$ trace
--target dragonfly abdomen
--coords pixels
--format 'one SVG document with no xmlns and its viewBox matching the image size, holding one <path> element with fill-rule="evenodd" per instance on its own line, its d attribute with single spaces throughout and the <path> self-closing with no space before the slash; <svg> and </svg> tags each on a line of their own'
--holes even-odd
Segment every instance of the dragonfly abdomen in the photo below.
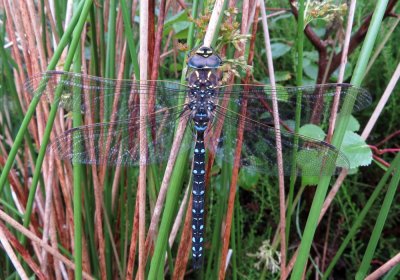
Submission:
<svg viewBox="0 0 400 280">
<path fill-rule="evenodd" d="M 204 133 L 199 131 L 198 130 L 197 137 L 194 151 L 193 176 L 193 181 L 192 194 L 193 198 L 192 213 L 192 251 L 194 262 L 194 267 L 200 267 L 203 254 L 204 230 L 204 206 L 205 184 L 205 156 Z"/>
</svg>

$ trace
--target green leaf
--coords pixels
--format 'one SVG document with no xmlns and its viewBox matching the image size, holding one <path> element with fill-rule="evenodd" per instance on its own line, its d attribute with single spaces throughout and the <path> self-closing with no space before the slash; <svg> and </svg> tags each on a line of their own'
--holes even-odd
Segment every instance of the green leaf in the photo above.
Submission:
<svg viewBox="0 0 400 280">
<path fill-rule="evenodd" d="M 245 166 L 241 168 L 239 174 L 239 178 L 238 183 L 239 181 L 239 186 L 245 189 L 249 190 L 253 188 L 258 182 L 260 177 L 260 173 L 254 168 Z"/>
<path fill-rule="evenodd" d="M 291 79 L 292 77 L 291 73 L 288 71 L 275 71 L 275 78 L 276 82 L 278 82 L 287 81 Z"/>
<path fill-rule="evenodd" d="M 321 159 L 319 159 L 318 155 L 319 157 L 318 151 L 314 150 L 310 151 L 311 150 L 302 150 L 298 152 L 296 162 L 297 160 L 297 165 L 303 174 L 310 174 L 314 171 L 315 167 L 316 166 L 320 166 L 323 164 Z M 318 176 L 307 176 L 301 175 L 302 180 L 302 184 L 305 185 L 314 185 L 318 184 L 319 178 Z"/>
<path fill-rule="evenodd" d="M 307 124 L 299 128 L 299 134 L 313 138 L 319 140 L 324 140 L 326 135 L 324 131 L 318 126 L 313 124 Z"/>
<path fill-rule="evenodd" d="M 350 163 L 350 168 L 353 169 L 362 166 L 370 165 L 372 160 L 372 154 L 371 150 L 364 140 L 357 134 L 351 131 L 346 131 L 341 148 L 341 151 L 345 154 L 348 159 Z"/>
<path fill-rule="evenodd" d="M 276 84 L 275 86 L 276 90 L 277 90 L 283 93 L 284 92 L 287 94 L 282 94 L 278 96 L 277 95 L 277 100 L 280 101 L 286 102 L 288 100 L 289 96 L 289 95 L 286 90 L 286 89 L 283 85 L 279 84 Z M 265 86 L 266 92 L 267 95 L 271 95 L 272 87 L 272 86 L 268 84 L 268 85 Z"/>
<path fill-rule="evenodd" d="M 277 17 L 272 17 L 271 19 L 271 23 L 275 23 L 281 20 L 285 20 L 289 18 L 293 17 L 292 13 L 284 13 L 284 14 L 276 16 Z"/>
<path fill-rule="evenodd" d="M 276 82 L 289 81 L 292 77 L 291 73 L 288 71 L 275 71 L 275 80 Z M 266 77 L 260 81 L 264 84 L 270 84 L 270 80 L 269 77 Z"/>
<path fill-rule="evenodd" d="M 301 176 L 301 184 L 304 186 L 313 186 L 317 185 L 319 181 L 319 177 L 317 176 Z"/>
<path fill-rule="evenodd" d="M 288 52 L 289 52 L 291 48 L 292 47 L 286 44 L 280 43 L 272 43 L 271 46 L 272 53 L 272 57 L 273 59 L 278 58 L 284 55 Z"/>
<path fill-rule="evenodd" d="M 190 23 L 188 22 L 178 22 L 180 23 L 173 24 L 173 28 L 175 33 L 175 39 L 186 39 L 188 34 L 189 28 Z"/>
<path fill-rule="evenodd" d="M 316 79 L 318 72 L 318 66 L 315 64 L 310 64 L 307 66 L 303 67 L 304 72 L 310 79 L 315 80 L 316 80 Z"/>
<path fill-rule="evenodd" d="M 348 125 L 346 129 L 346 130 L 354 132 L 358 131 L 360 129 L 360 125 L 358 121 L 354 116 L 350 115 L 350 117 Z M 337 125 L 337 122 L 336 123 Z"/>
<path fill-rule="evenodd" d="M 282 126 L 280 126 L 281 132 L 281 133 L 285 133 L 283 132 L 287 131 L 286 126 L 292 131 L 296 130 L 295 129 L 295 121 L 293 120 L 284 120 L 285 126 L 280 125 Z"/>
<path fill-rule="evenodd" d="M 168 66 L 170 72 L 178 71 L 176 72 L 178 72 L 182 70 L 182 64 L 170 64 L 169 67 Z"/>
<path fill-rule="evenodd" d="M 351 63 L 349 61 L 347 64 L 346 62 L 344 77 L 343 79 L 346 80 L 350 78 L 352 74 L 352 71 L 353 67 Z M 337 82 L 338 79 L 339 69 L 338 67 L 333 73 L 330 78 L 332 81 L 333 82 Z"/>
<path fill-rule="evenodd" d="M 175 32 L 177 33 L 182 31 L 184 29 L 181 27 L 186 24 L 186 28 L 189 24 L 188 19 L 188 15 L 186 10 L 182 10 L 181 12 L 175 15 L 164 22 L 164 26 L 163 33 L 164 36 L 168 35 L 171 30 L 174 29 Z"/>
<path fill-rule="evenodd" d="M 259 119 L 264 120 L 270 120 L 272 118 L 272 114 L 270 112 L 266 111 L 264 112 L 260 115 Z"/>
<path fill-rule="evenodd" d="M 319 55 L 317 51 L 312 51 L 310 52 L 304 52 L 304 54 L 305 58 L 311 59 L 309 60 L 316 63 L 319 61 Z"/>
</svg>

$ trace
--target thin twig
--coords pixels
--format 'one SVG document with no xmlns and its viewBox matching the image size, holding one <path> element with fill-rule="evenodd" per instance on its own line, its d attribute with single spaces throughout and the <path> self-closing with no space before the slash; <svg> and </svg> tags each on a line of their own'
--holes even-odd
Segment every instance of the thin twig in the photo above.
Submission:
<svg viewBox="0 0 400 280">
<path fill-rule="evenodd" d="M 338 78 L 338 83 L 342 83 L 344 78 L 346 63 L 347 65 L 347 59 L 350 41 L 351 34 L 355 12 L 356 2 L 355 0 L 351 0 L 350 7 L 349 11 L 347 24 L 345 37 L 342 54 L 341 61 Z M 332 138 L 337 116 L 337 112 L 339 107 L 340 96 L 341 92 L 340 91 L 340 87 L 337 87 L 336 94 L 335 94 L 332 106 L 328 132 L 327 135 L 327 141 L 330 142 Z"/>
<path fill-rule="evenodd" d="M 286 214 L 285 199 L 284 176 L 281 135 L 280 130 L 280 122 L 277 98 L 275 88 L 276 90 L 276 85 L 275 81 L 273 61 L 272 56 L 272 51 L 269 34 L 268 26 L 265 9 L 264 0 L 257 1 L 259 6 L 261 3 L 261 10 L 262 20 L 264 35 L 264 39 L 266 50 L 267 59 L 269 76 L 272 89 L 271 94 L 273 111 L 273 115 L 275 136 L 277 155 L 278 176 L 279 188 L 280 216 L 280 230 L 281 244 L 280 248 L 281 258 L 281 274 L 280 278 L 285 280 L 286 276 Z"/>
<path fill-rule="evenodd" d="M 49 238 L 49 232 L 51 220 L 51 215 L 53 208 L 54 210 L 52 203 L 53 196 L 52 195 L 52 191 L 54 187 L 54 183 L 53 179 L 54 175 L 54 171 L 55 165 L 50 165 L 49 172 L 46 184 L 45 183 L 46 188 L 46 192 L 45 211 L 44 219 L 43 234 L 42 239 L 44 243 L 47 243 Z M 45 273 L 47 273 L 48 261 L 47 257 L 47 253 L 44 249 L 42 252 L 41 270 Z M 50 154 L 50 161 L 53 162 L 54 160 L 54 154 L 52 151 Z"/>
<path fill-rule="evenodd" d="M 146 173 L 147 167 L 145 164 L 147 161 L 147 143 L 146 122 L 140 122 L 140 164 L 139 171 L 138 194 L 137 199 L 139 199 L 139 261 L 138 274 L 139 280 L 145 280 L 146 253 L 145 246 L 146 222 L 145 218 L 146 204 Z M 149 12 L 149 0 L 145 0 L 140 2 L 140 48 L 139 52 L 140 56 L 140 78 L 141 82 L 147 80 L 148 74 L 148 44 Z M 140 106 L 140 118 L 145 119 L 148 110 L 147 106 Z M 140 104 L 147 104 L 147 94 L 140 94 Z"/>
<path fill-rule="evenodd" d="M 387 42 L 391 37 L 393 34 L 393 33 L 400 21 L 400 16 L 398 16 L 395 21 L 387 32 L 384 33 L 386 33 L 385 36 L 378 46 L 375 48 L 374 53 L 369 62 L 366 68 L 364 75 L 364 77 L 367 75 L 374 64 L 376 60 L 379 56 L 386 45 L 387 47 Z"/>
<path fill-rule="evenodd" d="M 179 230 L 185 213 L 183 212 L 187 209 L 187 205 L 189 200 L 189 191 L 190 189 L 189 184 L 185 191 L 184 197 L 182 199 L 182 203 L 181 203 L 173 225 L 172 228 L 169 238 L 169 246 L 172 248 L 174 242 Z"/>
<path fill-rule="evenodd" d="M 178 247 L 175 265 L 172 279 L 183 279 L 185 275 L 187 263 L 189 259 L 191 244 L 191 231 L 192 209 L 192 195 L 190 195 L 188 201 L 188 205 L 185 219 L 180 242 Z"/>
<path fill-rule="evenodd" d="M 135 264 L 136 253 L 137 243 L 138 234 L 139 214 L 139 201 L 140 200 L 136 199 L 133 222 L 132 230 L 130 247 L 129 249 L 128 262 L 126 275 L 126 279 L 133 279 L 133 272 Z M 137 273 L 136 278 L 137 279 L 138 278 L 138 274 Z"/>
<path fill-rule="evenodd" d="M 393 138 L 399 135 L 400 135 L 400 130 L 398 130 L 390 134 L 378 143 L 374 145 L 376 146 L 374 147 L 378 147 L 386 143 Z"/>
<path fill-rule="evenodd" d="M 22 279 L 27 280 L 29 279 L 17 257 L 13 250 L 13 249 L 8 241 L 8 239 L 5 235 L 3 231 L 3 225 L 1 225 L 0 228 L 0 243 L 2 244 L 3 248 L 7 254 L 7 256 L 11 261 L 13 264 L 15 269 L 18 274 Z"/>
<path fill-rule="evenodd" d="M 209 23 L 204 39 L 204 46 L 209 47 L 211 47 L 212 41 L 214 37 L 214 35 L 216 31 L 218 21 L 222 12 L 222 10 L 224 2 L 223 0 L 217 0 L 214 5 L 212 14 Z"/>
<path fill-rule="evenodd" d="M 400 76 L 400 64 L 399 62 L 394 73 L 379 102 L 376 107 L 367 124 L 364 130 L 361 135 L 362 138 L 365 139 L 368 137 L 372 129 L 375 125 L 379 116 L 381 115 L 383 109 L 392 93 L 394 93 L 394 87 L 395 87 Z"/>
<path fill-rule="evenodd" d="M 385 263 L 377 269 L 372 273 L 365 278 L 365 280 L 373 280 L 378 279 L 385 274 L 395 266 L 399 264 L 400 262 L 400 253 L 398 253 L 398 254 Z"/>
</svg>

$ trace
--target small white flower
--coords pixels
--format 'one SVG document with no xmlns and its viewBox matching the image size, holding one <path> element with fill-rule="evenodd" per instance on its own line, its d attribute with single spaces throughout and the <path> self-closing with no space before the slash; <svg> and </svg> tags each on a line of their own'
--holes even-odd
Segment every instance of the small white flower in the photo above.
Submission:
<svg viewBox="0 0 400 280">
<path fill-rule="evenodd" d="M 254 254 L 250 253 L 247 254 L 247 256 L 252 257 L 259 259 L 254 265 L 259 271 L 265 267 L 273 273 L 276 273 L 280 271 L 280 267 L 281 259 L 280 252 L 274 250 L 270 244 L 269 240 L 265 240 L 262 245 L 263 246 L 259 247 L 258 252 Z"/>
</svg>

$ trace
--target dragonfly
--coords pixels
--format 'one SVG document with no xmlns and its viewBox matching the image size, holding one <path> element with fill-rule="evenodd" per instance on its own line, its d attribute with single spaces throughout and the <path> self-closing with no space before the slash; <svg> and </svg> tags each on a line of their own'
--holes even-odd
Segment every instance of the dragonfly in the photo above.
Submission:
<svg viewBox="0 0 400 280">
<path fill-rule="evenodd" d="M 284 174 L 290 176 L 329 176 L 337 173 L 343 169 L 349 169 L 349 161 L 341 151 L 329 143 L 294 132 L 296 109 L 301 110 L 300 126 L 311 123 L 326 127 L 329 121 L 330 109 L 335 96 L 339 96 L 339 104 L 340 114 L 344 115 L 363 109 L 371 102 L 371 97 L 366 90 L 347 84 L 326 84 L 296 87 L 269 86 L 262 84 L 244 84 L 222 85 L 220 69 L 223 61 L 212 48 L 203 46 L 190 53 L 188 58 L 187 85 L 168 81 L 140 81 L 107 79 L 83 74 L 58 71 L 49 71 L 33 77 L 27 84 L 28 89 L 36 94 L 45 95 L 51 103 L 56 99 L 60 107 L 66 111 L 79 110 L 87 124 L 67 130 L 60 135 L 50 144 L 50 148 L 59 159 L 81 164 L 113 166 L 134 166 L 166 163 L 168 159 L 177 125 L 179 120 L 185 120 L 186 126 L 191 132 L 193 141 L 189 143 L 182 142 L 180 152 L 191 150 L 192 158 L 192 251 L 193 267 L 198 268 L 202 265 L 205 239 L 204 232 L 206 179 L 208 174 L 206 167 L 206 155 L 232 164 L 235 156 L 234 152 L 236 145 L 241 145 L 240 168 L 265 176 L 278 176 L 275 129 L 273 125 L 272 98 L 274 93 L 278 102 L 284 170 Z M 140 155 L 139 141 L 141 133 L 148 133 L 147 147 L 148 151 L 145 161 Z M 346 111 L 343 106 L 345 98 L 350 98 L 354 103 L 353 109 Z M 148 114 L 144 116 L 139 115 L 142 106 L 148 107 Z M 239 125 L 243 130 L 243 139 L 239 141 L 238 132 Z M 149 97 L 142 100 L 143 94 Z M 245 115 L 242 110 L 246 106 Z M 295 152 L 297 160 L 293 160 Z"/>
</svg>

